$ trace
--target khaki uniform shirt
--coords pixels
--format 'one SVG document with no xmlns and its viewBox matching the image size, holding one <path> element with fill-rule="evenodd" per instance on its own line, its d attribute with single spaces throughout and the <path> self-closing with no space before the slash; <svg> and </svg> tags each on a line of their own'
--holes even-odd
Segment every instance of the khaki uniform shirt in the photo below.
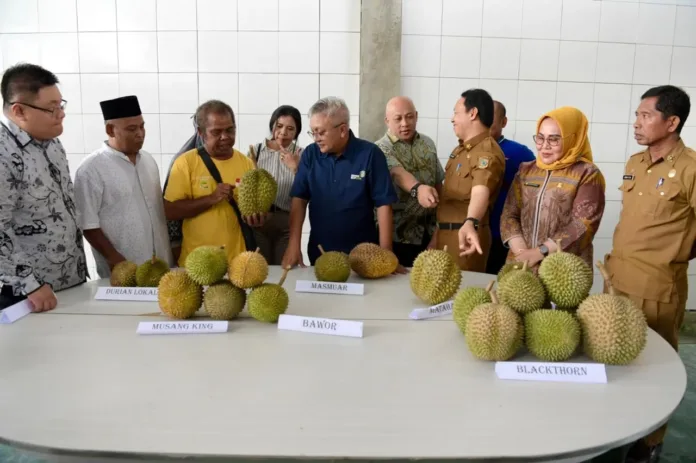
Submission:
<svg viewBox="0 0 696 463">
<path fill-rule="evenodd" d="M 619 222 L 615 230 L 612 250 L 607 259 L 607 266 L 615 288 L 627 294 L 658 302 L 669 303 L 677 282 L 687 278 L 688 262 L 692 256 L 692 249 L 696 240 L 696 153 L 680 140 L 677 146 L 663 158 L 653 162 L 648 150 L 633 155 L 627 162 L 622 184 L 619 189 L 623 192 L 623 205 Z"/>
<path fill-rule="evenodd" d="M 437 211 L 437 221 L 441 223 L 454 223 L 461 224 L 467 217 L 468 209 L 471 198 L 471 194 L 473 186 L 484 185 L 490 189 L 489 207 L 480 222 L 480 226 L 488 226 L 490 211 L 495 203 L 503 181 L 505 166 L 505 156 L 497 143 L 487 131 L 465 142 L 460 142 L 458 147 L 451 153 L 445 168 L 445 178 L 439 205 Z"/>
<path fill-rule="evenodd" d="M 437 149 L 433 140 L 425 135 L 417 133 L 409 145 L 388 132 L 376 143 L 385 154 L 389 169 L 396 167 L 402 167 L 414 176 L 419 183 L 435 187 L 442 184 L 444 177 L 444 170 L 437 156 Z M 423 208 L 416 198 L 412 198 L 409 191 L 405 191 L 395 184 L 395 189 L 399 198 L 397 203 L 393 204 L 394 231 L 393 238 L 394 242 L 417 245 L 424 245 L 424 237 L 431 237 L 435 230 L 435 209 Z"/>
</svg>

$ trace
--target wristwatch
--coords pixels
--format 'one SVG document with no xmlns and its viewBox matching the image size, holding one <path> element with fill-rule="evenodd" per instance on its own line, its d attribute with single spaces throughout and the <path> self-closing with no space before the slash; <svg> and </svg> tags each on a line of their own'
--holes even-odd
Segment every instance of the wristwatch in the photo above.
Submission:
<svg viewBox="0 0 696 463">
<path fill-rule="evenodd" d="M 411 197 L 413 198 L 417 198 L 417 196 L 418 188 L 423 184 L 419 183 L 417 183 L 411 188 L 410 193 Z"/>
<path fill-rule="evenodd" d="M 479 220 L 475 218 L 471 217 L 469 217 L 464 220 L 464 224 L 466 224 L 467 221 L 471 221 L 473 224 L 475 230 L 478 230 L 479 226 Z"/>
<path fill-rule="evenodd" d="M 548 256 L 549 252 L 549 251 L 548 247 L 544 244 L 543 244 L 539 246 L 540 253 L 545 257 Z"/>
</svg>

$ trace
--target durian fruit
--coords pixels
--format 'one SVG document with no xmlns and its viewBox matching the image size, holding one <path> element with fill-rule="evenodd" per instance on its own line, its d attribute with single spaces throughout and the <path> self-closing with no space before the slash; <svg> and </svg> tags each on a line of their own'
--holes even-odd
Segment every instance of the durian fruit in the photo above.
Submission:
<svg viewBox="0 0 696 463">
<path fill-rule="evenodd" d="M 122 261 L 115 265 L 111 271 L 110 280 L 111 287 L 135 287 L 137 284 L 136 277 L 137 265 L 130 261 Z"/>
<path fill-rule="evenodd" d="M 269 212 L 276 198 L 278 187 L 277 182 L 269 172 L 260 168 L 256 168 L 246 172 L 242 177 L 240 185 L 236 188 L 237 192 L 237 200 L 240 211 L 243 216 L 250 216 L 256 214 L 260 214 Z"/>
<path fill-rule="evenodd" d="M 349 255 L 349 260 L 352 270 L 356 272 L 360 277 L 368 279 L 376 279 L 385 277 L 395 272 L 399 264 L 398 259 L 392 251 L 383 248 L 373 243 L 365 242 L 357 245 L 352 249 Z"/>
<path fill-rule="evenodd" d="M 229 280 L 222 280 L 210 285 L 206 290 L 203 299 L 203 304 L 206 311 L 212 319 L 221 320 L 230 320 L 236 318 L 243 309 L 246 302 L 246 292 L 242 289 L 235 287 Z"/>
<path fill-rule="evenodd" d="M 268 283 L 264 283 L 252 289 L 247 298 L 247 310 L 252 317 L 257 320 L 262 322 L 273 323 L 277 322 L 280 315 L 285 313 L 289 304 L 289 297 L 287 292 L 282 286 L 287 276 L 289 268 L 285 268 L 278 284 Z"/>
<path fill-rule="evenodd" d="M 491 281 L 485 289 L 480 287 L 468 287 L 461 290 L 456 296 L 453 303 L 453 319 L 462 333 L 464 334 L 466 330 L 466 322 L 472 310 L 476 307 L 483 304 L 491 303 L 492 301 L 490 293 L 493 287 L 495 282 Z"/>
<path fill-rule="evenodd" d="M 190 252 L 185 261 L 185 267 L 190 277 L 197 283 L 204 286 L 210 285 L 219 281 L 224 277 L 227 272 L 227 255 L 224 247 L 205 245 L 196 248 Z"/>
<path fill-rule="evenodd" d="M 507 274 L 513 270 L 521 270 L 524 264 L 521 262 L 510 262 L 502 266 L 500 270 L 497 275 L 497 281 L 500 282 Z M 527 269 L 528 272 L 531 272 L 531 269 Z"/>
<path fill-rule="evenodd" d="M 593 281 L 593 270 L 584 260 L 574 254 L 561 251 L 560 239 L 557 243 L 557 251 L 544 258 L 539 267 L 538 274 L 548 294 L 550 301 L 562 309 L 576 309 L 583 300 L 589 296 Z"/>
<path fill-rule="evenodd" d="M 456 261 L 447 251 L 447 245 L 443 250 L 429 249 L 421 252 L 414 261 L 410 276 L 410 285 L 414 294 L 427 304 L 434 305 L 447 301 L 455 295 L 461 283 L 461 271 Z"/>
<path fill-rule="evenodd" d="M 157 287 L 161 278 L 170 271 L 169 265 L 163 260 L 158 258 L 153 254 L 152 258 L 139 265 L 136 271 L 136 283 L 138 287 Z"/>
<path fill-rule="evenodd" d="M 617 295 L 609 276 L 602 263 L 598 261 L 597 265 L 608 287 L 609 294 L 594 294 L 585 299 L 579 306 L 576 313 L 582 329 L 583 351 L 594 361 L 610 365 L 627 365 L 634 361 L 644 349 L 647 341 L 648 324 L 644 313 L 628 297 Z"/>
<path fill-rule="evenodd" d="M 176 269 L 169 272 L 162 277 L 158 286 L 158 303 L 160 308 L 163 313 L 173 318 L 180 319 L 186 319 L 192 317 L 202 305 L 203 297 L 203 288 L 190 277 L 185 269 Z"/>
<path fill-rule="evenodd" d="M 246 251 L 239 254 L 230 261 L 228 270 L 229 274 L 229 279 L 237 288 L 247 289 L 255 287 L 263 283 L 268 276 L 269 268 L 267 261 L 260 252 L 260 247 L 253 251 Z"/>
<path fill-rule="evenodd" d="M 317 259 L 314 266 L 314 272 L 318 281 L 335 282 L 345 282 L 349 279 L 351 270 L 348 255 L 342 252 L 334 251 L 325 252 L 322 246 L 318 246 L 321 254 Z"/>
<path fill-rule="evenodd" d="M 581 340 L 581 327 L 574 315 L 566 311 L 549 309 L 542 309 L 529 313 L 524 317 L 525 331 L 525 342 L 528 350 L 542 361 L 564 361 L 568 359 L 576 352 Z"/>
<path fill-rule="evenodd" d="M 524 335 L 524 325 L 520 315 L 515 310 L 500 303 L 495 292 L 491 291 L 491 303 L 479 305 L 472 310 L 466 322 L 465 337 L 468 348 L 473 355 L 480 360 L 493 361 L 506 361 L 513 357 L 521 348 Z"/>
<path fill-rule="evenodd" d="M 527 262 L 525 261 L 521 270 L 511 270 L 498 284 L 498 293 L 501 303 L 515 310 L 522 315 L 542 308 L 546 298 L 546 293 L 543 285 L 537 276 L 527 270 Z"/>
</svg>

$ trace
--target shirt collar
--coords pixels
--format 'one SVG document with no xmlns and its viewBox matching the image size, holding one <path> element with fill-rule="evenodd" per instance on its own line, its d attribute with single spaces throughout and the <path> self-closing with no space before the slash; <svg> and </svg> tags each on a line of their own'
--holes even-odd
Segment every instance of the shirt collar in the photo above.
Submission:
<svg viewBox="0 0 696 463">
<path fill-rule="evenodd" d="M 21 149 L 25 147 L 33 141 L 34 141 L 34 138 L 7 117 L 4 113 L 0 113 L 0 121 L 9 131 L 13 135 L 20 145 Z"/>
<path fill-rule="evenodd" d="M 660 159 L 655 162 L 652 161 L 652 158 L 648 149 L 645 150 L 641 159 L 642 162 L 645 162 L 649 165 L 655 164 L 664 161 L 674 164 L 679 157 L 685 149 L 685 145 L 682 138 L 680 138 L 677 143 L 670 152 L 661 159 Z"/>
<path fill-rule="evenodd" d="M 108 155 L 112 157 L 124 160 L 131 163 L 130 159 L 128 156 L 121 152 L 112 148 L 108 143 L 109 142 L 104 141 L 102 147 L 102 151 Z M 141 156 L 140 151 L 136 156 L 136 164 Z"/>
<path fill-rule="evenodd" d="M 497 141 L 498 145 L 499 144 L 506 140 L 504 136 L 505 135 L 501 135 Z"/>
<path fill-rule="evenodd" d="M 465 141 L 459 139 L 459 146 L 464 148 L 468 151 L 480 143 L 486 138 L 490 136 L 489 130 L 485 130 L 485 131 Z"/>
<path fill-rule="evenodd" d="M 395 144 L 399 142 L 403 142 L 397 136 L 393 134 L 388 130 L 387 129 L 386 135 L 392 144 Z M 419 134 L 418 131 L 415 131 L 413 142 L 414 142 L 419 138 Z"/>
</svg>

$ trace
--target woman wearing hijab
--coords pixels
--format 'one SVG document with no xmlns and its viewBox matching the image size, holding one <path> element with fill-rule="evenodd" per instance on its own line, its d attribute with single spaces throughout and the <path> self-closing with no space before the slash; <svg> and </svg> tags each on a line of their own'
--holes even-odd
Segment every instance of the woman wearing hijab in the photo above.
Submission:
<svg viewBox="0 0 696 463">
<path fill-rule="evenodd" d="M 522 163 L 514 179 L 501 216 L 501 238 L 509 249 L 508 261 L 528 262 L 528 266 L 536 273 L 539 264 L 545 256 L 557 250 L 556 242 L 560 240 L 561 250 L 581 257 L 589 266 L 593 266 L 593 239 L 598 229 L 605 207 L 605 178 L 593 162 L 591 148 L 588 136 L 588 120 L 582 112 L 572 107 L 562 107 L 546 113 L 538 120 L 535 140 L 537 152 L 537 160 Z"/>
<path fill-rule="evenodd" d="M 248 155 L 258 168 L 268 171 L 274 178 L 278 184 L 278 190 L 275 201 L 271 209 L 271 214 L 263 226 L 253 228 L 257 245 L 261 253 L 270 265 L 280 265 L 289 241 L 289 214 L 291 199 L 289 195 L 296 174 L 303 148 L 298 146 L 298 138 L 301 131 L 302 125 L 300 112 L 294 106 L 282 105 L 273 112 L 269 122 L 269 128 L 270 136 L 255 146 L 250 146 Z"/>
</svg>

